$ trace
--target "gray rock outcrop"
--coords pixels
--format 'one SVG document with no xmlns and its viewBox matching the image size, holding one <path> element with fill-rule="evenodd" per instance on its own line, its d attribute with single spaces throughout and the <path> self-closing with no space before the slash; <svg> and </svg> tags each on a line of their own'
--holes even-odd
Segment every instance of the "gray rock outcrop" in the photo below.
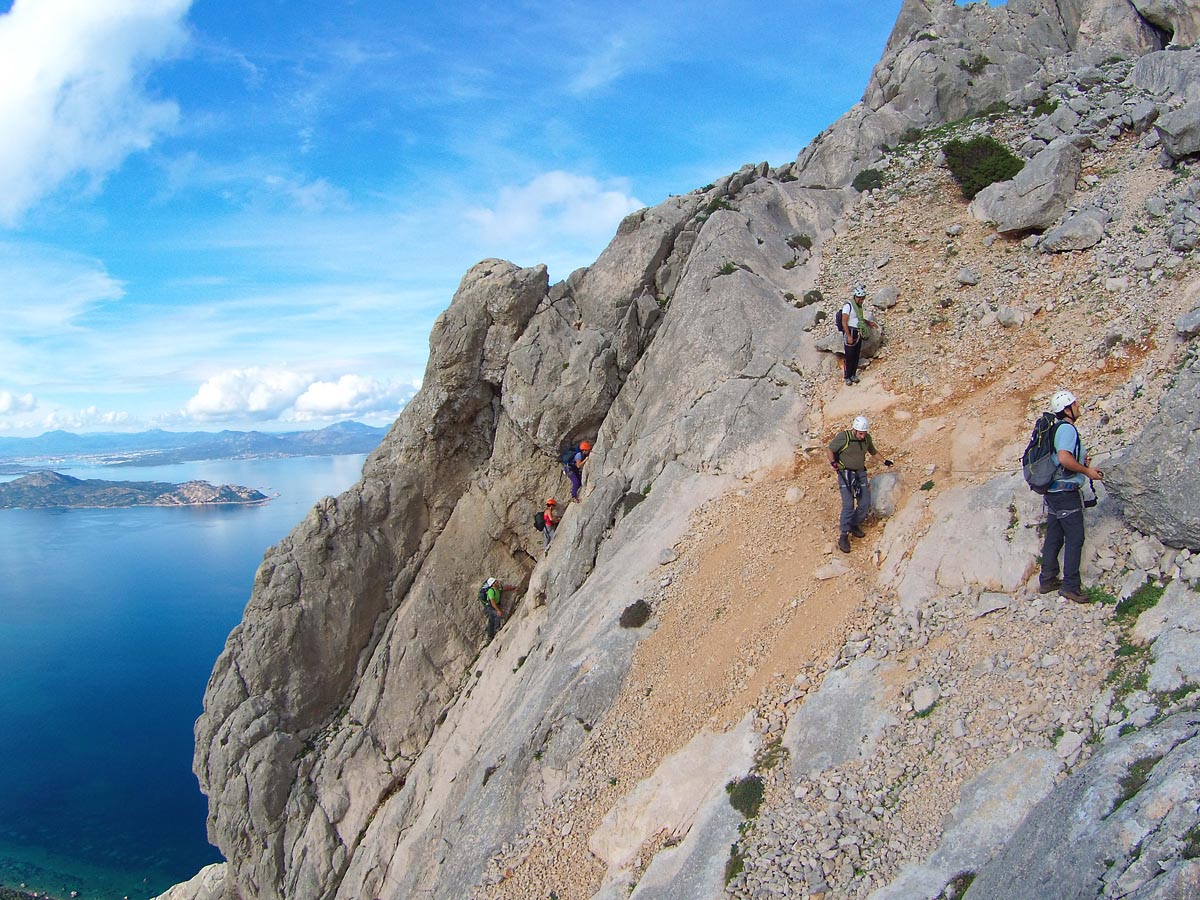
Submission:
<svg viewBox="0 0 1200 900">
<path fill-rule="evenodd" d="M 1200 101 L 1192 101 L 1180 108 L 1159 117 L 1154 126 L 1160 136 L 1163 148 L 1173 159 L 1180 159 L 1200 152 Z"/>
<path fill-rule="evenodd" d="M 992 184 L 978 193 L 968 209 L 979 221 L 994 222 L 1001 233 L 1047 229 L 1060 218 L 1074 194 L 1082 163 L 1082 156 L 1078 148 L 1063 137 L 1052 142 L 1032 159 L 1012 180 Z"/>
<path fill-rule="evenodd" d="M 1189 47 L 1195 44 L 1200 37 L 1200 10 L 1190 0 L 1131 0 L 1132 4 L 1143 18 L 1152 26 L 1169 35 L 1170 45 L 1178 47 Z"/>
<path fill-rule="evenodd" d="M 1087 249 L 1098 243 L 1104 236 L 1106 224 L 1110 221 L 1111 215 L 1108 211 L 1097 207 L 1088 207 L 1078 211 L 1061 224 L 1046 233 L 1038 245 L 1042 251 L 1055 253 Z"/>
<path fill-rule="evenodd" d="M 1109 490 L 1123 502 L 1126 519 L 1143 533 L 1152 534 L 1172 547 L 1200 548 L 1200 483 L 1195 476 L 1200 469 L 1200 365 L 1194 361 L 1178 373 L 1175 384 L 1164 397 L 1159 410 L 1138 437 L 1121 456 L 1106 466 L 1105 483 Z"/>
<path fill-rule="evenodd" d="M 1200 714 L 1192 712 L 1171 716 L 1161 723 L 1107 745 L 1035 808 L 1000 854 L 981 869 L 964 896 L 966 900 L 1043 900 L 1049 896 L 1064 900 L 1091 900 L 1100 896 L 1166 900 L 1194 896 L 1200 891 L 1200 861 L 1180 857 L 1179 850 L 1199 823 L 1195 801 L 1200 792 Z"/>
</svg>

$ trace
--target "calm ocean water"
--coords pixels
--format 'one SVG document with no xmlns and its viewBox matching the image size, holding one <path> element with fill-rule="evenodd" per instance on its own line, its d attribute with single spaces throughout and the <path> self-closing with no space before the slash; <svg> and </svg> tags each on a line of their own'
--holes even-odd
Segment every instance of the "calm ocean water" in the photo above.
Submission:
<svg viewBox="0 0 1200 900">
<path fill-rule="evenodd" d="M 0 510 L 0 843 L 0 884 L 101 900 L 145 900 L 220 858 L 205 836 L 206 802 L 191 771 L 194 724 L 211 667 L 245 606 L 256 569 L 266 549 L 286 535 L 319 497 L 341 493 L 359 478 L 364 455 L 334 457 L 200 462 L 140 469 L 58 469 L 80 477 L 181 482 L 192 478 L 257 487 L 274 499 L 257 507 L 65 510 Z"/>
</svg>

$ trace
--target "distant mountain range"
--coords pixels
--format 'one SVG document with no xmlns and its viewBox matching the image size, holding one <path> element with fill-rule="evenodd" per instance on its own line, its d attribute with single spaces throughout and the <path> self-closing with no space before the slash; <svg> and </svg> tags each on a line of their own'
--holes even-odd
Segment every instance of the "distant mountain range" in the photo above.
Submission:
<svg viewBox="0 0 1200 900">
<path fill-rule="evenodd" d="M 304 456 L 323 456 L 369 452 L 375 448 L 387 431 L 387 427 L 374 427 L 355 422 L 343 422 L 319 430 L 278 433 L 227 431 L 215 432 L 174 432 L 155 430 L 137 433 L 110 433 L 76 434 L 64 431 L 52 431 L 33 438 L 0 438 L 0 472 L 11 474 L 45 468 L 45 462 L 79 461 L 93 464 L 119 466 L 145 466 L 204 460 Z"/>
<path fill-rule="evenodd" d="M 268 499 L 266 495 L 254 489 L 229 484 L 216 486 L 204 481 L 190 481 L 179 484 L 163 482 L 120 482 L 95 479 L 81 479 L 47 470 L 29 474 L 0 485 L 0 509 L 83 508 L 118 508 L 138 506 L 183 506 L 245 504 L 261 503 Z"/>
</svg>

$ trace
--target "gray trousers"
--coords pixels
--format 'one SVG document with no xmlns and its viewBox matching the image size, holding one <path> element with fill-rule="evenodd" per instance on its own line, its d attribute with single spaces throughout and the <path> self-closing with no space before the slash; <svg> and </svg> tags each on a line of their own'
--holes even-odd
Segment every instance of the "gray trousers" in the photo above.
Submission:
<svg viewBox="0 0 1200 900">
<path fill-rule="evenodd" d="M 869 478 L 864 470 L 841 470 L 838 475 L 839 490 L 842 502 L 842 507 L 839 525 L 841 533 L 849 533 L 853 526 L 861 524 L 865 520 L 871 509 L 871 499 Z"/>
<path fill-rule="evenodd" d="M 1042 551 L 1041 580 L 1045 582 L 1057 577 L 1060 571 L 1058 557 L 1061 550 L 1063 555 L 1061 573 L 1063 589 L 1077 592 L 1081 590 L 1080 564 L 1085 534 L 1082 490 L 1072 490 L 1045 494 L 1047 513 L 1046 532 Z"/>
</svg>

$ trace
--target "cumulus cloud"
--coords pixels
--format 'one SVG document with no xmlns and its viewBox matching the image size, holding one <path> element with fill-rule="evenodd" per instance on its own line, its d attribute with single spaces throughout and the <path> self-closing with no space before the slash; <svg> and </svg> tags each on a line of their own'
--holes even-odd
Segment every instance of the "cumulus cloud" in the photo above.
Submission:
<svg viewBox="0 0 1200 900">
<path fill-rule="evenodd" d="M 472 208 L 467 211 L 467 219 L 478 226 L 487 239 L 516 241 L 546 232 L 593 238 L 610 236 L 622 218 L 646 204 L 626 193 L 627 186 L 621 179 L 604 185 L 595 178 L 561 171 L 551 171 L 537 176 L 525 185 L 502 188 L 493 208 Z"/>
<path fill-rule="evenodd" d="M 412 383 L 383 381 L 367 376 L 347 373 L 334 380 L 319 380 L 307 374 L 280 369 L 248 368 L 223 372 L 207 380 L 186 405 L 184 414 L 188 419 L 206 422 L 247 420 L 311 422 L 377 413 L 395 414 L 416 391 Z"/>
<path fill-rule="evenodd" d="M 53 411 L 41 419 L 41 426 L 47 430 L 60 429 L 74 431 L 95 428 L 128 426 L 133 420 L 127 412 L 101 410 L 94 405 L 78 410 L 60 409 Z"/>
<path fill-rule="evenodd" d="M 39 200 L 73 178 L 83 177 L 94 185 L 132 153 L 147 148 L 157 136 L 177 122 L 178 108 L 174 103 L 150 97 L 143 82 L 152 64 L 176 52 L 186 39 L 183 21 L 191 0 L 16 0 L 9 12 L 0 16 L 0 58 L 5 59 L 5 84 L 0 96 L 0 175 L 0 222 L 12 225 Z"/>
<path fill-rule="evenodd" d="M 243 417 L 256 420 L 271 420 L 279 417 L 294 404 L 312 382 L 311 377 L 281 369 L 265 369 L 254 367 L 227 371 L 210 378 L 186 404 L 185 411 L 189 417 L 203 421 L 209 421 Z"/>
<path fill-rule="evenodd" d="M 20 395 L 5 390 L 0 392 L 0 415 L 8 415 L 24 413 L 36 410 L 38 403 L 33 394 L 28 393 Z"/>
</svg>

